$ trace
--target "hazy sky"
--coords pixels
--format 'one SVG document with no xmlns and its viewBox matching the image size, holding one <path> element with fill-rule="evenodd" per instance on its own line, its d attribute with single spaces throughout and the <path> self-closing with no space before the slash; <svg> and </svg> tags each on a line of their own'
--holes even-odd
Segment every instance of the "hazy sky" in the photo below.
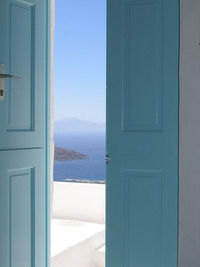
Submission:
<svg viewBox="0 0 200 267">
<path fill-rule="evenodd" d="M 84 120 L 88 120 L 96 122 L 105 122 L 105 91 L 106 83 L 105 79 L 106 65 L 105 59 L 106 49 L 106 7 L 105 0 L 78 0 L 74 1 L 64 0 L 55 0 L 56 4 L 55 38 L 54 61 L 54 77 L 55 99 L 55 119 L 57 120 L 66 117 L 75 117 Z"/>
</svg>

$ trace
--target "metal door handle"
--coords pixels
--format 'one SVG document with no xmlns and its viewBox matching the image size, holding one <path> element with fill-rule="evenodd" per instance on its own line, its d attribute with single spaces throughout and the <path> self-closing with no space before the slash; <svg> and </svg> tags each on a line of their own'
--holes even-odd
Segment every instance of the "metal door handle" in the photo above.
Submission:
<svg viewBox="0 0 200 267">
<path fill-rule="evenodd" d="M 0 79 L 9 78 L 19 80 L 23 79 L 22 78 L 9 74 L 0 74 Z"/>
<path fill-rule="evenodd" d="M 4 100 L 5 86 L 5 84 L 4 79 L 9 78 L 17 80 L 21 80 L 21 78 L 10 74 L 6 74 L 5 71 L 5 66 L 4 64 L 0 64 L 0 102 Z"/>
</svg>

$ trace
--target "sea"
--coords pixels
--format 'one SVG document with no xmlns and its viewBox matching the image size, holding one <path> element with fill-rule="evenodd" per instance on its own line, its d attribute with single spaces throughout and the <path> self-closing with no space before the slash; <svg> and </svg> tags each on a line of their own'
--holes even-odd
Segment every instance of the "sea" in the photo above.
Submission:
<svg viewBox="0 0 200 267">
<path fill-rule="evenodd" d="M 54 181 L 64 181 L 72 179 L 85 180 L 101 181 L 106 180 L 106 176 L 105 153 L 106 148 L 105 143 L 105 133 L 101 132 L 99 133 L 75 133 L 59 134 L 55 134 L 54 138 L 55 146 L 70 149 L 88 155 L 88 159 L 72 160 L 56 162 L 54 164 Z"/>
</svg>

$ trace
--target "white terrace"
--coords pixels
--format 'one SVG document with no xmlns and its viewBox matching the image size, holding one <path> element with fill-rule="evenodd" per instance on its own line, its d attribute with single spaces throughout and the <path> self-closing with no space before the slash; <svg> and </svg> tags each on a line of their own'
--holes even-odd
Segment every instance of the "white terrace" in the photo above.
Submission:
<svg viewBox="0 0 200 267">
<path fill-rule="evenodd" d="M 105 267 L 105 185 L 101 184 L 70 183 L 54 182 L 53 207 L 53 215 L 51 227 L 51 251 L 52 267 Z"/>
</svg>

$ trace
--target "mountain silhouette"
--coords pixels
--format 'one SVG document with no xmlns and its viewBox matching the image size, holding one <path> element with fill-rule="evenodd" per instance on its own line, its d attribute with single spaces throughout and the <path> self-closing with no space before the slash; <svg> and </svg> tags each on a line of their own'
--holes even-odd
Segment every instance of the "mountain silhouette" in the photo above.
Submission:
<svg viewBox="0 0 200 267">
<path fill-rule="evenodd" d="M 55 121 L 54 126 L 54 130 L 55 134 L 68 133 L 89 133 L 91 132 L 96 133 L 101 132 L 105 132 L 105 124 L 103 123 L 96 123 L 89 121 L 80 120 L 76 118 L 65 118 L 58 121 Z"/>
</svg>

